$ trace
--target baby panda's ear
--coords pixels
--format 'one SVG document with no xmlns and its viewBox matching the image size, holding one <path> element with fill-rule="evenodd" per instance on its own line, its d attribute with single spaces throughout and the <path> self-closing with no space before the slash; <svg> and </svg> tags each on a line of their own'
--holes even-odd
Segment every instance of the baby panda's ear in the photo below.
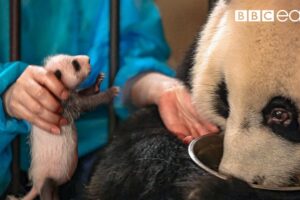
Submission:
<svg viewBox="0 0 300 200">
<path fill-rule="evenodd" d="M 58 80 L 61 80 L 62 75 L 61 71 L 57 69 L 54 73 Z"/>
</svg>

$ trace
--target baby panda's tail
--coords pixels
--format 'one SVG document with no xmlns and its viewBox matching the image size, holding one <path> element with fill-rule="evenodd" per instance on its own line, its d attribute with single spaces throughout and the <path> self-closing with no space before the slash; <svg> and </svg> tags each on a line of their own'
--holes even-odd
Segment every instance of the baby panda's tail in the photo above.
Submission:
<svg viewBox="0 0 300 200">
<path fill-rule="evenodd" d="M 47 177 L 41 189 L 40 195 L 40 199 L 43 200 L 59 200 L 58 189 L 58 187 L 56 183 L 53 179 Z"/>
</svg>

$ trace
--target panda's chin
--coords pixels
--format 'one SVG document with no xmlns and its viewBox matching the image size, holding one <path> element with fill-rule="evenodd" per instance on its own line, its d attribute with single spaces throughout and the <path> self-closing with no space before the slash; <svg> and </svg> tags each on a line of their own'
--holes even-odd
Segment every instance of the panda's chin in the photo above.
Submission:
<svg viewBox="0 0 300 200">
<path fill-rule="evenodd" d="M 246 182 L 254 188 L 264 189 L 269 190 L 299 190 L 300 188 L 300 177 L 298 174 L 297 176 L 293 176 L 289 178 L 283 178 L 269 179 L 266 177 L 264 181 L 260 182 L 255 182 L 257 183 L 247 181 L 245 180 Z"/>
</svg>

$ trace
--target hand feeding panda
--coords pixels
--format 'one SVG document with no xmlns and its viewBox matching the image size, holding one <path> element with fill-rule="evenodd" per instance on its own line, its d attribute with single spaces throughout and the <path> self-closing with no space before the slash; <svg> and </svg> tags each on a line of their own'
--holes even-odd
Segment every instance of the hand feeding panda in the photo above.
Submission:
<svg viewBox="0 0 300 200">
<path fill-rule="evenodd" d="M 101 73 L 92 87 L 78 92 L 76 90 L 77 86 L 90 74 L 90 68 L 89 57 L 85 56 L 56 55 L 47 59 L 45 63 L 45 67 L 49 73 L 54 73 L 57 78 L 70 90 L 70 95 L 68 99 L 62 102 L 63 112 L 62 110 L 62 115 L 68 120 L 69 124 L 61 127 L 61 135 L 54 135 L 33 125 L 30 137 L 32 161 L 29 172 L 29 176 L 33 183 L 33 186 L 31 190 L 23 199 L 34 199 L 36 195 L 40 194 L 41 199 L 58 199 L 57 192 L 57 187 L 70 179 L 76 169 L 78 157 L 77 156 L 77 135 L 74 120 L 78 118 L 81 112 L 88 111 L 96 107 L 101 104 L 109 103 L 118 92 L 118 87 L 113 87 L 104 92 L 100 92 L 99 85 L 105 76 Z"/>
</svg>

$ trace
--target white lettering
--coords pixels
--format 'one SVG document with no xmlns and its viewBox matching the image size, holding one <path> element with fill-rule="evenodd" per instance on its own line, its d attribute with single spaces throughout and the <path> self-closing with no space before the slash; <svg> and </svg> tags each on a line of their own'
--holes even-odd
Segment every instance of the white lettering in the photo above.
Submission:
<svg viewBox="0 0 300 200">
<path fill-rule="evenodd" d="M 235 13 L 235 21 L 240 22 L 246 22 L 248 21 L 247 14 L 247 10 L 236 10 Z"/>
<path fill-rule="evenodd" d="M 235 10 L 235 21 L 238 22 L 272 22 L 276 21 L 283 22 L 291 22 L 296 23 L 296 22 L 300 23 L 300 10 L 281 10 L 277 11 L 273 10 Z"/>
<path fill-rule="evenodd" d="M 293 10 L 289 13 L 289 17 L 290 21 L 295 23 L 296 22 L 300 22 L 300 15 L 299 10 Z M 294 18 L 293 16 L 294 13 Z"/>
<path fill-rule="evenodd" d="M 249 10 L 248 13 L 248 18 L 250 22 L 260 22 L 261 20 L 261 11 L 259 10 Z"/>
<path fill-rule="evenodd" d="M 277 12 L 277 20 L 280 22 L 286 22 L 288 20 L 289 14 L 288 12 L 284 10 L 281 10 Z"/>
<path fill-rule="evenodd" d="M 262 13 L 262 21 L 265 22 L 274 22 L 274 10 L 263 10 Z"/>
</svg>

